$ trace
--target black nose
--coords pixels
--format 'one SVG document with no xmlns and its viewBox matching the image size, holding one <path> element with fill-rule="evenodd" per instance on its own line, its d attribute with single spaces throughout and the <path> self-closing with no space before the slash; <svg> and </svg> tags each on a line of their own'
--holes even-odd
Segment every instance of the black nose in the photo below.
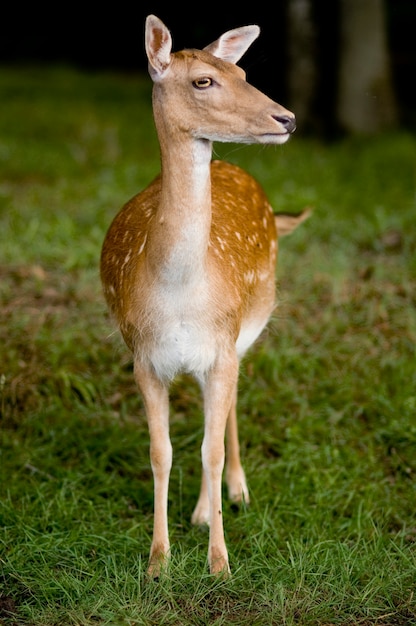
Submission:
<svg viewBox="0 0 416 626">
<path fill-rule="evenodd" d="M 296 120 L 295 116 L 273 116 L 276 121 L 278 122 L 285 128 L 288 133 L 293 133 L 296 129 Z"/>
</svg>

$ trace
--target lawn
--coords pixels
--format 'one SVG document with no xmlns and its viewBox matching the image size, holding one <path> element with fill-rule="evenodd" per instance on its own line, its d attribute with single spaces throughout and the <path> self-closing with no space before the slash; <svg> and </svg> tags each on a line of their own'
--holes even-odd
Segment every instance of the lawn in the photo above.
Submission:
<svg viewBox="0 0 416 626">
<path fill-rule="evenodd" d="M 215 145 L 215 155 L 245 167 L 263 184 L 276 211 L 296 212 L 312 206 L 314 215 L 280 245 L 277 273 L 279 305 L 268 329 L 241 365 L 239 405 L 241 446 L 252 502 L 238 511 L 225 501 L 224 518 L 232 575 L 229 580 L 214 579 L 206 570 L 207 531 L 192 527 L 189 520 L 199 492 L 202 407 L 197 384 L 183 376 L 171 388 L 171 431 L 174 453 L 169 505 L 172 560 L 167 574 L 157 582 L 147 579 L 146 569 L 152 529 L 153 491 L 147 428 L 142 405 L 133 380 L 130 356 L 107 314 L 98 276 L 100 249 L 107 228 L 119 207 L 150 181 L 159 169 L 158 145 L 152 122 L 150 81 L 147 76 L 81 73 L 67 68 L 4 68 L 0 68 L 2 111 L 0 118 L 0 348 L 0 624 L 5 626 L 274 625 L 409 626 L 416 623 L 416 229 L 416 137 L 406 130 L 372 138 L 345 138 L 329 143 L 297 133 L 287 145 L 275 147 Z"/>
</svg>

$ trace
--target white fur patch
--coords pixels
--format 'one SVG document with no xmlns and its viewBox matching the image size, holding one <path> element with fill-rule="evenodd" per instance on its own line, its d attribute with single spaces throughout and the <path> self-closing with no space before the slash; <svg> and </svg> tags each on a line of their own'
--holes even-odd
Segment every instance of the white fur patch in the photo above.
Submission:
<svg viewBox="0 0 416 626">
<path fill-rule="evenodd" d="M 152 364 L 159 378 L 171 380 L 180 372 L 184 372 L 194 375 L 199 381 L 203 380 L 206 372 L 213 366 L 216 356 L 216 340 L 205 329 L 198 326 L 194 323 L 186 321 L 176 321 L 175 323 L 166 325 L 161 331 L 158 340 L 153 344 L 153 348 L 150 356 Z"/>
<path fill-rule="evenodd" d="M 237 353 L 240 359 L 259 336 L 266 325 L 268 320 L 268 318 L 260 320 L 254 320 L 246 324 L 242 327 L 236 343 Z"/>
<path fill-rule="evenodd" d="M 163 380 L 171 380 L 181 372 L 189 373 L 201 381 L 204 377 L 206 372 L 213 366 L 217 355 L 218 338 L 214 327 L 214 323 L 209 313 L 208 298 L 204 280 L 196 282 L 192 281 L 185 286 L 181 285 L 160 287 L 154 295 L 154 302 L 149 318 L 152 335 L 146 355 L 152 364 L 159 378 Z"/>
</svg>

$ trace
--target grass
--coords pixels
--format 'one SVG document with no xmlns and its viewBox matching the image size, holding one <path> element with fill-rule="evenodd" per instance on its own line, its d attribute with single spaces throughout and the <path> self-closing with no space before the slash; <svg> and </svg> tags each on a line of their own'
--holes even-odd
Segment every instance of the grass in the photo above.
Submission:
<svg viewBox="0 0 416 626">
<path fill-rule="evenodd" d="M 206 567 L 207 532 L 189 525 L 199 486 L 199 451 L 202 434 L 201 403 L 196 385 L 184 376 L 172 388 L 172 434 L 174 457 L 170 494 L 171 566 L 166 576 L 156 584 L 145 577 L 152 525 L 153 487 L 148 457 L 148 434 L 142 406 L 133 381 L 130 358 L 108 318 L 99 282 L 98 261 L 104 234 L 116 210 L 154 176 L 159 166 L 158 146 L 151 119 L 150 84 L 148 77 L 84 74 L 65 68 L 4 68 L 0 72 L 3 111 L 0 120 L 1 343 L 0 384 L 1 434 L 0 469 L 0 623 L 5 626 L 194 624 L 317 625 L 416 625 L 415 573 L 416 375 L 415 360 L 416 330 L 415 137 L 406 131 L 372 138 L 348 138 L 331 144 L 298 135 L 284 147 L 215 146 L 216 155 L 246 166 L 264 185 L 276 210 L 295 211 L 313 205 L 313 218 L 281 243 L 278 272 L 280 304 L 266 333 L 241 366 L 239 407 L 242 454 L 252 496 L 251 506 L 237 512 L 225 503 L 225 526 L 233 576 L 227 581 L 212 579 Z"/>
</svg>

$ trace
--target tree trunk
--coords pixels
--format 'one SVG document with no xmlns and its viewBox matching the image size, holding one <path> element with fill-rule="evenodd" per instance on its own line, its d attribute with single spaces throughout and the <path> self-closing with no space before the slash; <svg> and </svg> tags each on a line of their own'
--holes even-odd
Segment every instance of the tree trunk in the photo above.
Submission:
<svg viewBox="0 0 416 626">
<path fill-rule="evenodd" d="M 340 126 L 349 133 L 373 134 L 397 125 L 397 111 L 392 82 L 385 21 L 385 9 L 383 0 L 341 0 L 340 9 L 341 25 L 340 58 L 337 115 Z"/>
<path fill-rule="evenodd" d="M 316 59 L 315 25 L 313 20 L 311 0 L 289 0 L 287 11 L 288 73 L 288 107 L 295 113 L 299 130 L 308 127 L 313 121 L 313 101 L 315 96 L 317 80 Z"/>
</svg>

